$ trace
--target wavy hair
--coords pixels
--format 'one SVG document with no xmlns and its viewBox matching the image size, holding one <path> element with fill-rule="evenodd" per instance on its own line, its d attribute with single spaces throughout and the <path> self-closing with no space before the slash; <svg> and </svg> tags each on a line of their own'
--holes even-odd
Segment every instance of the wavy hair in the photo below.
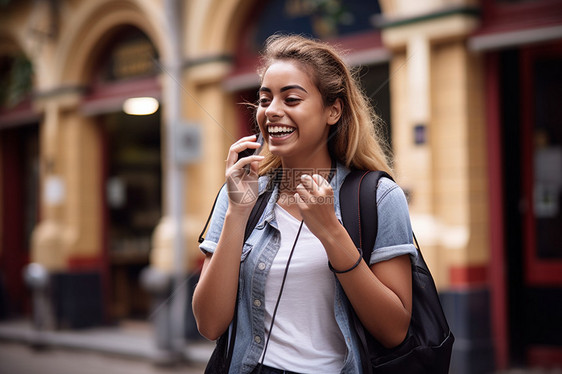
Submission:
<svg viewBox="0 0 562 374">
<path fill-rule="evenodd" d="M 342 103 L 342 115 L 338 122 L 330 128 L 328 140 L 328 148 L 331 156 L 348 167 L 366 170 L 381 170 L 393 174 L 386 155 L 390 155 L 390 150 L 382 141 L 382 120 L 375 113 L 367 97 L 361 89 L 357 78 L 357 74 L 349 69 L 336 49 L 329 44 L 297 35 L 288 35 L 274 34 L 267 39 L 262 54 L 258 73 L 262 82 L 266 70 L 276 61 L 283 60 L 296 62 L 310 75 L 323 98 L 325 107 L 331 105 L 339 98 Z M 282 165 L 280 158 L 271 154 L 266 145 L 261 153 L 265 158 L 260 167 L 260 175 L 265 174 Z"/>
</svg>

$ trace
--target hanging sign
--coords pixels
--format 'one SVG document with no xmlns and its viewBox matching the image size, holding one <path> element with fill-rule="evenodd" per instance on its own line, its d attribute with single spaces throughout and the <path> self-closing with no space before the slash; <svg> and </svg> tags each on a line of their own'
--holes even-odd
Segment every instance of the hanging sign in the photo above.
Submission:
<svg viewBox="0 0 562 374">
<path fill-rule="evenodd" d="M 201 130 L 199 125 L 180 123 L 173 126 L 175 147 L 174 158 L 174 162 L 178 164 L 187 164 L 196 162 L 200 160 L 202 151 L 201 150 Z"/>
</svg>

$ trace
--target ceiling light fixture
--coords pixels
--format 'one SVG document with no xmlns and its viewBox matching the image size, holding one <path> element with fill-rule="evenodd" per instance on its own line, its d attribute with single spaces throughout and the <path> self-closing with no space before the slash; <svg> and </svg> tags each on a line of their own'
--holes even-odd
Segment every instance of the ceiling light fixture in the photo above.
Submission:
<svg viewBox="0 0 562 374">
<path fill-rule="evenodd" d="M 123 108 L 124 112 L 130 115 L 149 115 L 154 113 L 158 110 L 159 106 L 159 101 L 152 97 L 135 97 L 126 99 L 123 104 Z"/>
</svg>

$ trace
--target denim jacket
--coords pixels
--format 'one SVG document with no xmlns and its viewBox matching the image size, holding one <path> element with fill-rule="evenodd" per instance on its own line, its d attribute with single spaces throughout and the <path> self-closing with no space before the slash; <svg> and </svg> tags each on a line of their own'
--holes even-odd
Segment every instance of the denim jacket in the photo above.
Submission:
<svg viewBox="0 0 562 374">
<path fill-rule="evenodd" d="M 280 236 L 274 212 L 274 207 L 279 194 L 276 186 L 270 199 L 257 225 L 243 246 L 239 284 L 237 333 L 230 373 L 250 373 L 257 364 L 263 351 L 266 338 L 264 323 L 265 309 L 264 304 L 265 284 L 269 269 L 280 246 Z M 395 257 L 406 254 L 417 257 L 417 251 L 413 244 L 408 207 L 403 191 L 391 179 L 381 178 L 376 194 L 378 209 L 378 231 L 374 248 L 369 265 Z M 335 303 L 334 310 L 337 323 L 345 339 L 347 350 L 341 374 L 356 374 L 361 372 L 359 341 L 353 329 L 351 317 L 352 308 L 341 285 L 336 278 Z M 201 251 L 213 253 L 218 243 L 228 205 L 227 190 L 223 187 L 219 195 L 208 232 L 204 242 L 200 246 Z M 340 188 L 349 171 L 343 164 L 338 164 L 336 173 L 331 182 L 334 193 L 334 207 L 337 218 L 341 222 L 339 195 Z M 269 177 L 261 177 L 258 182 L 260 194 L 265 190 Z"/>
</svg>

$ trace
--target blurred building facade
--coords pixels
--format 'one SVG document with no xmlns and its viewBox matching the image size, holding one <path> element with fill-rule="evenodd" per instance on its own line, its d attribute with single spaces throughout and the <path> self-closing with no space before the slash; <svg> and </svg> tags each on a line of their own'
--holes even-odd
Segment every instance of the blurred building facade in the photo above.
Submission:
<svg viewBox="0 0 562 374">
<path fill-rule="evenodd" d="M 180 86 L 182 122 L 197 123 L 201 130 L 201 159 L 182 168 L 184 187 L 182 208 L 186 274 L 196 273 L 201 260 L 196 240 L 224 177 L 224 157 L 231 142 L 253 131 L 252 113 L 242 103 L 254 100 L 259 81 L 255 72 L 259 49 L 266 37 L 277 31 L 302 33 L 333 42 L 347 51 L 347 63 L 360 68 L 363 86 L 384 121 L 392 149 L 397 180 L 408 194 L 413 226 L 441 293 L 445 310 L 456 338 L 452 373 L 482 373 L 517 365 L 544 366 L 562 365 L 562 105 L 562 5 L 556 0 L 514 1 L 449 0 L 419 1 L 208 0 L 176 2 L 181 48 L 181 77 L 171 75 L 174 47 L 166 7 L 175 2 L 142 0 L 58 1 L 4 1 L 0 7 L 0 72 L 1 76 L 0 139 L 0 313 L 3 318 L 31 315 L 33 307 L 21 273 L 27 263 L 38 263 L 48 270 L 53 327 L 77 328 L 112 323 L 124 318 L 147 318 L 151 298 L 139 283 L 140 272 L 147 266 L 171 275 L 176 267 L 173 246 L 174 221 L 169 210 L 166 178 L 169 168 L 166 119 L 171 85 Z M 159 101 L 161 108 L 142 117 L 123 113 L 123 103 L 131 97 L 152 97 Z"/>
</svg>

